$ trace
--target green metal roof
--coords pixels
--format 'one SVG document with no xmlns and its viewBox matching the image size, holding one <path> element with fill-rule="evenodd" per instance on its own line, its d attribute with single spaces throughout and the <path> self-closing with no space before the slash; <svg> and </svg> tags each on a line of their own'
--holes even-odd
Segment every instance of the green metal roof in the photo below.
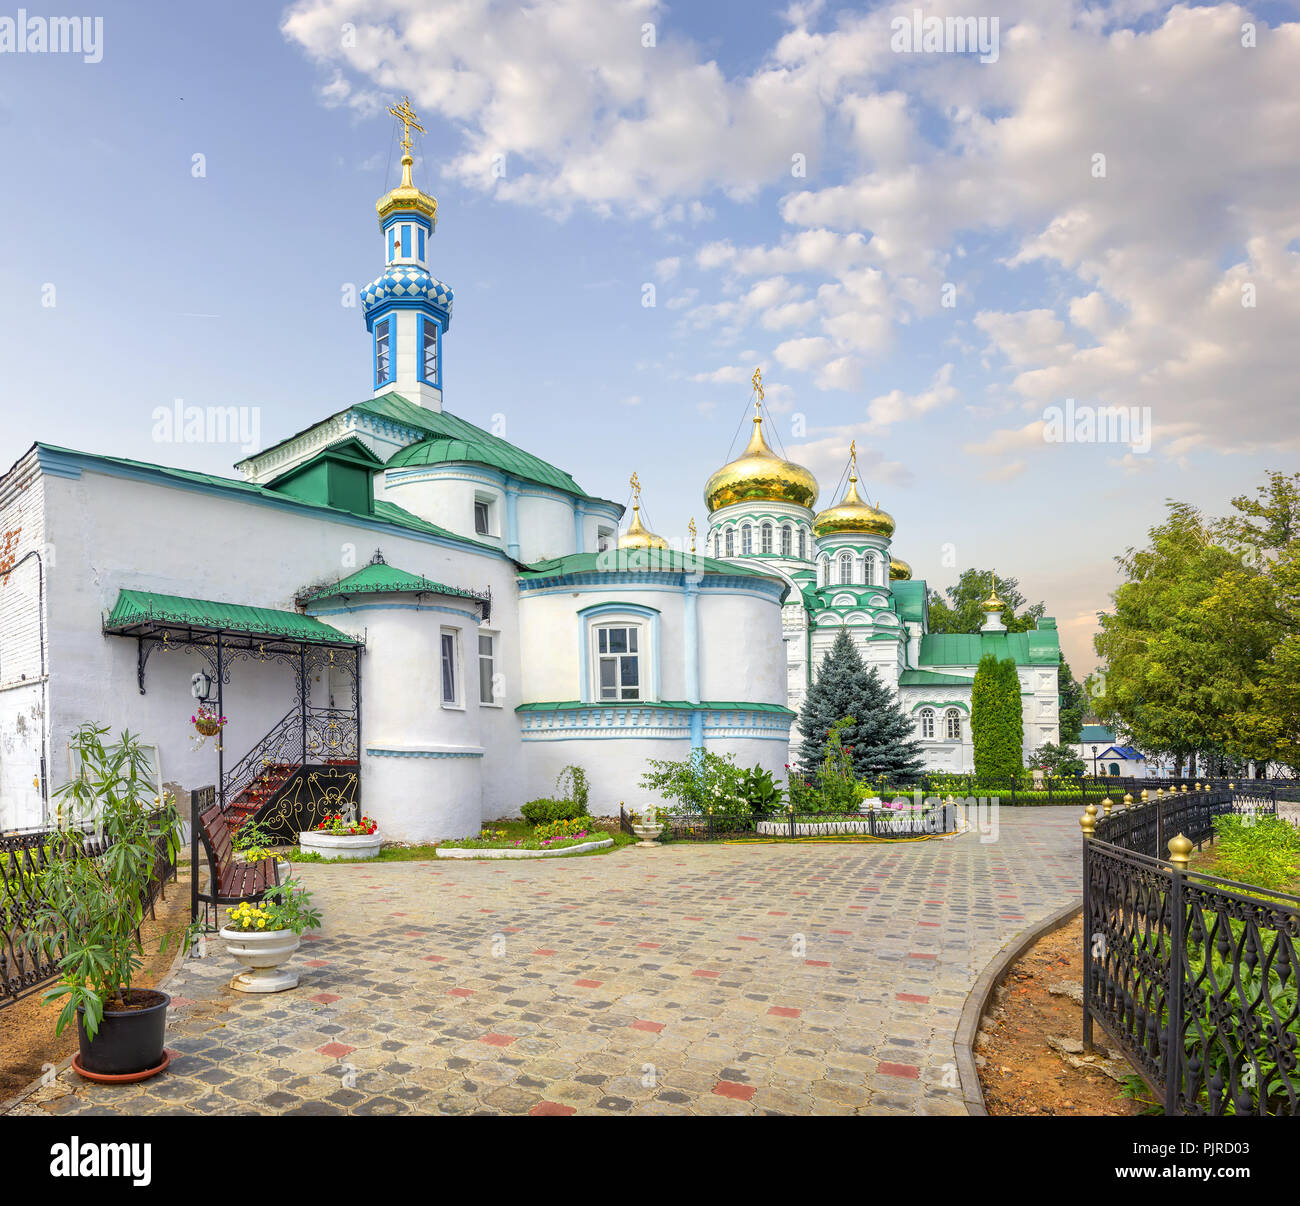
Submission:
<svg viewBox="0 0 1300 1206">
<path fill-rule="evenodd" d="M 466 589 L 446 585 L 381 562 L 376 562 L 332 584 L 307 590 L 301 597 L 305 601 L 361 594 L 400 593 L 423 593 L 467 598 L 482 602 L 485 595 Z"/>
<path fill-rule="evenodd" d="M 967 634 L 928 634 L 922 637 L 919 659 L 921 667 L 948 666 L 976 666 L 985 654 L 993 653 L 999 660 L 1010 658 L 1018 665 L 1059 665 L 1060 657 L 1058 633 L 1053 629 L 1016 633 L 995 632 Z"/>
<path fill-rule="evenodd" d="M 925 580 L 914 579 L 891 581 L 890 589 L 895 601 L 895 609 L 902 620 L 924 623 L 928 610 L 928 589 Z"/>
<path fill-rule="evenodd" d="M 300 506 L 331 516 L 352 519 L 358 518 L 354 512 L 322 503 L 293 497 L 275 489 L 243 480 L 124 458 L 89 453 L 39 442 L 35 447 L 47 453 L 78 458 L 85 461 L 165 478 L 178 483 L 233 492 L 254 499 Z M 403 508 L 383 499 L 375 499 L 372 516 L 363 517 L 422 534 L 433 535 L 470 547 L 488 551 L 499 556 L 504 555 L 498 547 L 463 536 L 419 518 Z"/>
<path fill-rule="evenodd" d="M 671 550 L 617 549 L 599 553 L 574 554 L 534 564 L 519 574 L 519 581 L 524 582 L 588 573 L 624 573 L 643 572 L 702 573 L 754 578 L 782 586 L 782 599 L 789 586 L 783 579 L 732 563 L 694 554 Z"/>
<path fill-rule="evenodd" d="M 924 670 L 909 669 L 901 672 L 899 676 L 899 686 L 959 686 L 970 687 L 973 682 L 973 678 Z"/>
<path fill-rule="evenodd" d="M 1113 729 L 1102 725 L 1082 725 L 1080 732 L 1080 743 L 1094 743 L 1114 743 L 1117 735 Z"/>
<path fill-rule="evenodd" d="M 602 708 L 649 707 L 677 710 L 741 710 L 794 715 L 793 710 L 783 705 L 766 703 L 725 702 L 709 701 L 694 703 L 683 701 L 624 701 L 579 702 L 575 701 L 528 703 L 518 705 L 514 711 L 543 712 L 598 707 Z"/>
<path fill-rule="evenodd" d="M 289 611 L 183 597 L 136 590 L 121 590 L 115 605 L 104 626 L 107 632 L 134 636 L 133 630 L 152 630 L 160 628 L 187 627 L 209 632 L 223 631 L 312 643 L 358 645 L 358 640 L 314 618 Z"/>
<path fill-rule="evenodd" d="M 427 433 L 428 438 L 397 452 L 388 462 L 389 468 L 463 462 L 488 465 L 509 474 L 585 499 L 590 498 L 568 473 L 473 424 L 446 411 L 436 412 L 415 404 L 395 393 L 389 393 L 351 407 Z"/>
</svg>

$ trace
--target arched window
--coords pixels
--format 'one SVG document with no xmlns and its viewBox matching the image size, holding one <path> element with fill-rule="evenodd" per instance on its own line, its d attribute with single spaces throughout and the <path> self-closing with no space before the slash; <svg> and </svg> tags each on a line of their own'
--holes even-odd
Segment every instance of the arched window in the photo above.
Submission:
<svg viewBox="0 0 1300 1206">
<path fill-rule="evenodd" d="M 806 559 L 806 536 L 805 531 L 801 528 L 798 535 L 798 555 L 801 560 Z"/>
<path fill-rule="evenodd" d="M 751 555 L 753 551 L 752 536 L 752 526 L 746 523 L 741 526 L 741 555 Z"/>
<path fill-rule="evenodd" d="M 876 585 L 876 559 L 873 553 L 867 553 L 864 560 L 865 583 L 869 585 Z"/>
<path fill-rule="evenodd" d="M 826 554 L 820 558 L 818 571 L 819 585 L 824 586 L 830 585 L 830 559 Z"/>
<path fill-rule="evenodd" d="M 728 528 L 725 533 L 725 553 L 726 557 L 730 558 L 734 556 L 735 552 L 734 528 Z"/>
<path fill-rule="evenodd" d="M 769 522 L 765 522 L 761 525 L 760 532 L 760 551 L 764 554 L 771 554 L 773 551 L 773 525 Z"/>
<path fill-rule="evenodd" d="M 923 708 L 919 714 L 920 724 L 920 731 L 921 737 L 929 739 L 934 737 L 935 731 L 935 714 L 932 708 Z"/>
<path fill-rule="evenodd" d="M 839 560 L 839 585 L 848 585 L 852 584 L 852 579 L 853 559 L 850 553 L 845 552 L 840 555 Z"/>
<path fill-rule="evenodd" d="M 945 712 L 945 728 L 947 740 L 960 740 L 962 735 L 961 730 L 961 715 L 959 709 L 951 708 Z"/>
<path fill-rule="evenodd" d="M 792 527 L 787 524 L 782 526 L 781 535 L 781 554 L 785 557 L 790 557 L 792 553 Z"/>
</svg>

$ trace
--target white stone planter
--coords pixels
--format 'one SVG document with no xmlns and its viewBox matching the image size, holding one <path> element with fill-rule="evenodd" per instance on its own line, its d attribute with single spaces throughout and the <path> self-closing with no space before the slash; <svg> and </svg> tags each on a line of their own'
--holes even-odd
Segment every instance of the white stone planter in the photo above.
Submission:
<svg viewBox="0 0 1300 1206">
<path fill-rule="evenodd" d="M 368 835 L 342 836 L 316 832 L 300 831 L 299 845 L 302 852 L 315 852 L 325 860 L 345 859 L 373 859 L 380 851 L 382 842 L 378 832 Z"/>
<path fill-rule="evenodd" d="M 300 937 L 291 930 L 248 932 L 225 928 L 218 931 L 227 944 L 227 951 L 239 960 L 249 970 L 236 975 L 229 984 L 232 989 L 249 993 L 266 993 L 277 992 L 296 987 L 299 982 L 299 975 L 281 967 L 300 946 Z"/>
<path fill-rule="evenodd" d="M 641 847 L 653 847 L 657 845 L 657 839 L 663 831 L 663 824 L 656 822 L 652 824 L 641 822 L 634 822 L 632 826 L 634 833 L 641 839 L 637 845 Z"/>
<path fill-rule="evenodd" d="M 555 849 L 533 850 L 502 848 L 447 848 L 439 847 L 435 849 L 435 857 L 442 859 L 520 859 L 557 858 L 609 847 L 613 844 L 613 839 L 603 839 L 579 844 L 575 846 Z"/>
</svg>

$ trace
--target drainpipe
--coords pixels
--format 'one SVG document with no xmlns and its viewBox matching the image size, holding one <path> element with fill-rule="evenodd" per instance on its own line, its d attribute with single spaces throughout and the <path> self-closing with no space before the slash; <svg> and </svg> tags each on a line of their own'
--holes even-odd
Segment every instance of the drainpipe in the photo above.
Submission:
<svg viewBox="0 0 1300 1206">
<path fill-rule="evenodd" d="M 683 579 L 684 615 L 684 672 L 686 701 L 694 706 L 701 703 L 698 604 L 701 574 L 686 574 Z M 696 707 L 691 713 L 690 720 L 692 749 L 703 749 L 703 712 Z"/>
<path fill-rule="evenodd" d="M 520 551 L 518 523 L 518 488 L 514 480 L 508 478 L 505 485 L 506 497 L 506 516 L 507 550 L 509 556 L 518 562 Z"/>
</svg>

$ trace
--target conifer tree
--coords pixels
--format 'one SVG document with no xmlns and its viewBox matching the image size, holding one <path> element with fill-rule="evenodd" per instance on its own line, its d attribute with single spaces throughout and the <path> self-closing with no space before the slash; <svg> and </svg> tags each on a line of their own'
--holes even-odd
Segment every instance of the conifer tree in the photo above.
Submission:
<svg viewBox="0 0 1300 1206">
<path fill-rule="evenodd" d="M 1017 776 L 1023 769 L 1023 720 L 1019 680 L 1014 660 L 1008 658 L 1000 661 L 990 652 L 981 658 L 972 687 L 971 727 L 976 775 L 982 779 L 1004 779 Z"/>
<path fill-rule="evenodd" d="M 849 750 L 854 772 L 860 778 L 873 780 L 884 774 L 893 782 L 921 773 L 920 747 L 912 723 L 875 667 L 868 668 L 848 634 L 842 630 L 823 660 L 815 681 L 805 697 L 797 720 L 802 737 L 799 753 L 800 771 L 811 778 L 821 766 L 830 726 L 847 717 L 853 717 L 855 722 L 842 730 L 843 745 Z"/>
</svg>

